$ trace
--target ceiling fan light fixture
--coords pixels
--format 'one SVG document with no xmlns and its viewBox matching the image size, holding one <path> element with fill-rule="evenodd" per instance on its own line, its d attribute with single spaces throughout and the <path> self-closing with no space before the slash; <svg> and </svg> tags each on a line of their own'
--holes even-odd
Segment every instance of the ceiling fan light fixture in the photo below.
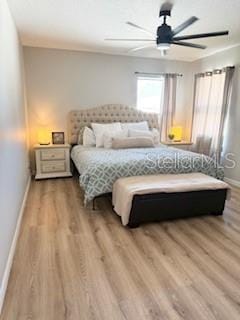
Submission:
<svg viewBox="0 0 240 320">
<path fill-rule="evenodd" d="M 157 45 L 157 49 L 160 50 L 169 50 L 170 48 L 170 43 L 158 43 Z"/>
</svg>

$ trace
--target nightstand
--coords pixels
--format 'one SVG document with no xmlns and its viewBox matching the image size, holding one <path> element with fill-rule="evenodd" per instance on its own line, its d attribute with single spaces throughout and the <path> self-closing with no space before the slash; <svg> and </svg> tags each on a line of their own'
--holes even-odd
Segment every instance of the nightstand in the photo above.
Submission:
<svg viewBox="0 0 240 320">
<path fill-rule="evenodd" d="M 34 145 L 35 152 L 36 164 L 36 174 L 35 179 L 41 179 L 61 177 L 71 177 L 72 175 L 70 168 L 70 144 L 66 144 L 62 145 Z"/>
<path fill-rule="evenodd" d="M 191 146 L 192 144 L 193 146 L 193 142 L 187 141 L 173 142 L 175 141 L 163 141 L 165 142 L 160 142 L 163 144 L 168 146 L 172 146 L 172 147 L 181 149 L 188 150 Z"/>
</svg>

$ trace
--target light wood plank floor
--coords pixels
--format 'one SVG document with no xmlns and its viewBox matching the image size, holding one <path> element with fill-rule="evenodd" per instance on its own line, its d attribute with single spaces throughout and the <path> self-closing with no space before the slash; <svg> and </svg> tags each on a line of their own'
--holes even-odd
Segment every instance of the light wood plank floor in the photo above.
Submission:
<svg viewBox="0 0 240 320">
<path fill-rule="evenodd" d="M 232 199 L 228 204 L 223 217 L 205 217 L 145 225 L 133 230 L 122 227 L 118 217 L 113 213 L 108 199 L 98 199 L 99 212 L 83 208 L 82 195 L 76 178 L 32 182 L 25 212 L 2 315 L 1 320 L 55 320 L 70 319 L 74 320 L 91 319 L 111 320 L 118 319 L 203 320 L 240 320 L 240 190 L 234 188 Z"/>
</svg>

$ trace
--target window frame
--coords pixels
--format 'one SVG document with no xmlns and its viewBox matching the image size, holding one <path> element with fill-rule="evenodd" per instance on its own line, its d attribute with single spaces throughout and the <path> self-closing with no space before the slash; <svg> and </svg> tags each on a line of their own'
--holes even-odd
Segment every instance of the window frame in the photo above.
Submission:
<svg viewBox="0 0 240 320">
<path fill-rule="evenodd" d="M 154 75 L 148 74 L 150 75 L 142 74 L 144 75 L 138 74 L 136 80 L 136 106 L 137 110 L 144 112 L 159 114 L 161 113 L 163 105 L 164 99 L 164 91 L 165 81 L 164 75 Z M 140 80 L 145 80 L 162 82 L 161 87 L 161 91 L 162 91 L 159 95 L 160 100 L 159 103 L 158 110 L 155 110 L 155 108 L 150 109 L 146 108 L 143 108 L 139 106 L 139 81 L 142 81 Z"/>
</svg>

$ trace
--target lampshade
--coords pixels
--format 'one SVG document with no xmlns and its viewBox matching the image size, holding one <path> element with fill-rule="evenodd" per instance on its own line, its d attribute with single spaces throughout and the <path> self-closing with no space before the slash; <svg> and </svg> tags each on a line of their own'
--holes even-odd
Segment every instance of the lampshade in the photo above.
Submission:
<svg viewBox="0 0 240 320">
<path fill-rule="evenodd" d="M 42 145 L 49 145 L 51 140 L 50 132 L 48 128 L 44 127 L 42 127 L 38 129 L 37 134 L 37 139 L 39 144 Z"/>
<path fill-rule="evenodd" d="M 180 126 L 173 126 L 171 129 L 171 134 L 174 135 L 174 139 L 172 139 L 176 142 L 180 142 L 182 140 L 182 136 L 183 128 Z"/>
</svg>

